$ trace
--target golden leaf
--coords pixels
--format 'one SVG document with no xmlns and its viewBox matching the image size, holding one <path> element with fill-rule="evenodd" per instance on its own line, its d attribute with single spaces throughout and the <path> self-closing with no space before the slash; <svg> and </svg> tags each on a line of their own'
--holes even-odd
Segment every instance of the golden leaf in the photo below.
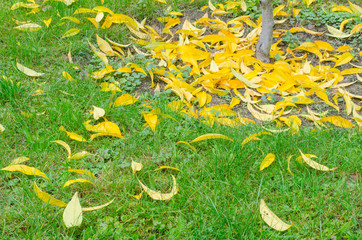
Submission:
<svg viewBox="0 0 362 240">
<path fill-rule="evenodd" d="M 312 160 L 302 153 L 302 152 L 299 148 L 299 151 L 301 154 L 303 160 L 311 167 L 317 170 L 324 171 L 333 171 L 338 168 L 335 168 L 331 169 Z"/>
<path fill-rule="evenodd" d="M 269 153 L 263 160 L 260 166 L 260 171 L 261 171 L 271 165 L 275 159 L 275 155 L 273 153 Z"/>
<path fill-rule="evenodd" d="M 49 194 L 40 190 L 34 181 L 34 190 L 37 196 L 44 202 L 51 205 L 62 207 L 66 207 L 67 205 L 66 203 L 62 201 L 55 198 Z"/>
<path fill-rule="evenodd" d="M 64 33 L 62 37 L 60 38 L 64 38 L 73 36 L 79 33 L 80 30 L 76 28 L 72 28 L 70 29 Z"/>
<path fill-rule="evenodd" d="M 258 138 L 258 136 L 263 135 L 272 135 L 271 133 L 267 132 L 258 132 L 260 133 L 253 134 L 246 138 L 245 138 L 241 144 L 242 145 L 244 145 L 251 141 L 258 141 L 262 139 Z"/>
<path fill-rule="evenodd" d="M 344 53 L 340 56 L 338 56 L 338 60 L 337 60 L 335 65 L 334 67 L 340 66 L 348 63 L 352 60 L 353 60 L 353 57 L 351 53 L 350 52 L 346 52 Z"/>
<path fill-rule="evenodd" d="M 46 176 L 46 174 L 42 172 L 35 168 L 27 166 L 28 165 L 15 164 L 14 165 L 10 165 L 6 167 L 1 169 L 1 170 L 5 171 L 9 171 L 12 172 L 17 171 L 26 174 L 26 175 L 39 176 L 48 180 L 50 179 Z"/>
<path fill-rule="evenodd" d="M 60 131 L 64 131 L 66 133 L 68 137 L 76 141 L 82 142 L 86 142 L 87 140 L 83 137 L 82 136 L 77 134 L 73 132 L 70 132 L 66 131 L 66 130 L 62 125 L 59 129 Z"/>
<path fill-rule="evenodd" d="M 74 180 L 69 180 L 63 185 L 63 189 L 64 188 L 73 184 L 76 183 L 80 182 L 81 183 L 89 183 L 94 184 L 90 181 L 85 179 L 76 179 Z"/>
<path fill-rule="evenodd" d="M 353 34 L 348 34 L 341 31 L 340 30 L 328 25 L 326 25 L 328 30 L 331 33 L 326 35 L 337 38 L 341 38 L 341 39 L 350 37 Z"/>
<path fill-rule="evenodd" d="M 187 142 L 183 141 L 178 141 L 177 144 L 182 143 L 186 145 L 191 148 L 194 152 L 197 152 L 196 148 L 195 148 Z"/>
<path fill-rule="evenodd" d="M 173 185 L 172 189 L 170 193 L 163 193 L 156 191 L 153 190 L 149 188 L 145 185 L 139 180 L 139 182 L 144 191 L 153 199 L 156 200 L 168 200 L 172 198 L 176 193 L 177 195 L 178 189 L 175 177 L 172 175 L 171 175 L 173 179 Z"/>
<path fill-rule="evenodd" d="M 322 122 L 329 122 L 334 125 L 338 127 L 347 128 L 353 128 L 354 125 L 348 120 L 340 116 L 331 116 L 327 117 L 324 117 L 319 120 Z"/>
<path fill-rule="evenodd" d="M 4 126 L 0 124 L 0 133 L 4 132 L 5 130 Z"/>
<path fill-rule="evenodd" d="M 69 158 L 67 159 L 70 160 L 78 160 L 90 155 L 92 155 L 88 152 L 86 151 L 82 151 L 80 152 L 79 152 L 75 154 Z"/>
<path fill-rule="evenodd" d="M 22 163 L 27 161 L 30 160 L 28 157 L 23 157 L 25 156 L 21 157 L 20 157 L 13 160 L 10 164 L 10 165 L 14 165 Z"/>
<path fill-rule="evenodd" d="M 87 170 L 79 169 L 69 169 L 66 171 L 71 172 L 84 175 L 94 178 L 95 178 L 95 175 L 91 172 Z"/>
<path fill-rule="evenodd" d="M 215 133 L 208 133 L 210 134 L 205 134 L 198 137 L 191 141 L 191 143 L 205 140 L 212 139 L 225 139 L 230 141 L 234 141 L 232 139 L 224 135 Z"/>
<path fill-rule="evenodd" d="M 143 164 L 141 163 L 136 162 L 132 160 L 131 166 L 133 173 L 137 173 L 136 172 L 141 170 L 143 168 Z"/>
<path fill-rule="evenodd" d="M 180 169 L 174 167 L 168 166 L 160 166 L 160 167 L 154 170 L 154 171 L 158 171 L 164 169 L 169 169 L 173 170 L 180 171 Z"/>
<path fill-rule="evenodd" d="M 153 131 L 157 130 L 156 129 L 157 123 L 158 123 L 158 119 L 157 115 L 152 113 L 147 113 L 149 114 L 143 114 L 143 116 L 147 124 L 152 130 Z"/>
<path fill-rule="evenodd" d="M 97 107 L 93 105 L 93 116 L 95 120 L 98 120 L 99 118 L 104 116 L 105 114 L 105 110 L 101 108 Z"/>
<path fill-rule="evenodd" d="M 113 105 L 114 107 L 123 106 L 129 105 L 135 103 L 137 100 L 138 99 L 129 94 L 124 94 L 122 95 L 116 99 Z"/>
<path fill-rule="evenodd" d="M 96 206 L 94 207 L 82 208 L 83 213 L 84 212 L 98 210 L 103 208 L 111 204 L 114 200 L 114 199 L 102 205 Z"/>
<path fill-rule="evenodd" d="M 63 71 L 62 73 L 63 77 L 70 81 L 75 81 L 75 79 L 67 72 Z"/>
<path fill-rule="evenodd" d="M 71 21 L 77 24 L 81 24 L 81 21 L 78 19 L 74 17 L 68 16 L 61 18 L 60 20 L 66 19 Z"/>
<path fill-rule="evenodd" d="M 23 31 L 33 32 L 34 31 L 39 31 L 41 28 L 41 26 L 37 24 L 33 23 L 26 23 L 28 24 L 24 24 L 13 28 L 15 29 Z"/>
<path fill-rule="evenodd" d="M 43 20 L 44 23 L 48 28 L 52 20 L 52 18 L 47 19 L 49 20 Z"/>
<path fill-rule="evenodd" d="M 262 218 L 269 226 L 278 231 L 285 231 L 291 227 L 293 225 L 290 225 L 282 221 L 279 217 L 275 215 L 275 213 L 270 210 L 263 199 L 261 199 L 260 202 L 260 213 L 262 217 Z"/>
</svg>

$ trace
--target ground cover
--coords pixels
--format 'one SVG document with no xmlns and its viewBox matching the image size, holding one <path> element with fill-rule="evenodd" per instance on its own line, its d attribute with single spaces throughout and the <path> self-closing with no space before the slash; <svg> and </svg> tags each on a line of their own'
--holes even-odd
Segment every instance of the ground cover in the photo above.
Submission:
<svg viewBox="0 0 362 240">
<path fill-rule="evenodd" d="M 195 2 L 190 5 L 192 9 L 184 12 L 188 2 L 174 2 L 167 5 L 146 1 L 131 5 L 122 1 L 76 2 L 47 1 L 35 2 L 40 7 L 14 7 L 17 0 L 1 3 L 1 74 L 0 109 L 2 168 L 6 168 L 14 158 L 25 156 L 31 159 L 19 164 L 34 167 L 43 172 L 49 179 L 39 176 L 27 176 L 17 172 L 2 171 L 1 176 L 2 233 L 9 238 L 90 238 L 94 239 L 163 238 L 217 239 L 263 238 L 359 238 L 361 217 L 360 204 L 361 145 L 360 120 L 361 91 L 360 74 L 360 19 L 348 1 L 336 9 L 321 2 L 277 7 L 284 2 L 276 2 L 275 16 L 280 23 L 276 28 L 275 43 L 272 52 L 273 64 L 263 64 L 251 57 L 258 30 L 258 11 L 252 1 L 246 1 L 246 12 L 239 4 Z M 84 212 L 80 227 L 67 228 L 62 222 L 64 208 L 44 203 L 44 195 L 34 190 L 34 181 L 38 188 L 63 202 L 54 205 L 68 204 L 77 191 L 82 208 L 113 202 L 100 210 Z M 288 231 L 280 232 L 268 226 L 278 227 L 268 221 L 260 212 L 261 198 L 287 224 L 293 225 Z M 172 191 L 170 200 L 158 201 L 151 198 L 139 182 L 164 193 Z M 344 35 L 338 32 L 339 38 L 327 36 L 327 25 L 338 29 L 343 21 Z M 28 20 L 41 26 L 30 25 L 35 31 L 19 31 Z M 78 182 L 62 187 L 71 179 L 84 179 Z M 68 153 L 63 142 L 56 141 L 61 140 L 69 144 L 72 152 Z M 304 160 L 301 153 L 317 155 Z M 194 141 L 205 134 L 211 139 Z M 88 170 L 78 174 L 68 169 Z M 21 65 L 34 69 L 37 73 L 24 69 Z M 40 77 L 27 76 L 43 73 Z M 153 171 L 164 166 L 172 167 Z M 260 165 L 268 167 L 261 171 Z M 144 16 L 150 19 L 143 23 Z M 325 9 L 322 15 L 318 9 Z"/>
</svg>

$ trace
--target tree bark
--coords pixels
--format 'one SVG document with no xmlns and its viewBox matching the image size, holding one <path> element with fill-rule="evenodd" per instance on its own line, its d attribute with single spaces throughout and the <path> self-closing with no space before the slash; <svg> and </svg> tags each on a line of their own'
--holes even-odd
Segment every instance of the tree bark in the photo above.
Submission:
<svg viewBox="0 0 362 240">
<path fill-rule="evenodd" d="M 273 0 L 260 0 L 262 11 L 262 32 L 258 41 L 256 45 L 256 58 L 265 63 L 270 62 L 270 51 L 272 44 L 274 24 L 273 9 L 272 4 Z"/>
</svg>

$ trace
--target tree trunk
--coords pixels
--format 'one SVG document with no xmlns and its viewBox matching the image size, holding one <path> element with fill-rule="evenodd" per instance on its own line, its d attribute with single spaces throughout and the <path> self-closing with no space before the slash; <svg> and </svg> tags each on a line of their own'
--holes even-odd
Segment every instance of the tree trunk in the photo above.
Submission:
<svg viewBox="0 0 362 240">
<path fill-rule="evenodd" d="M 273 35 L 274 22 L 273 13 L 272 0 L 260 0 L 261 5 L 262 9 L 262 32 L 258 41 L 256 45 L 256 58 L 265 63 L 270 62 L 270 51 L 272 43 Z"/>
</svg>

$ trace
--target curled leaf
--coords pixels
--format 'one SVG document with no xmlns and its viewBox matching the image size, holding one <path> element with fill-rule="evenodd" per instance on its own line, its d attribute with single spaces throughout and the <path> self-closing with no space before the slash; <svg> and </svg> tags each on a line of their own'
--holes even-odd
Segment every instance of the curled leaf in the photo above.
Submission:
<svg viewBox="0 0 362 240">
<path fill-rule="evenodd" d="M 178 141 L 177 144 L 180 143 L 182 143 L 186 145 L 191 148 L 194 152 L 197 152 L 196 148 L 192 146 L 192 145 L 187 142 L 183 141 Z"/>
<path fill-rule="evenodd" d="M 87 183 L 94 184 L 90 181 L 85 179 L 76 179 L 74 180 L 69 180 L 63 185 L 63 189 L 64 188 L 71 185 L 75 183 Z"/>
<path fill-rule="evenodd" d="M 77 134 L 73 132 L 70 132 L 66 131 L 66 130 L 62 125 L 59 129 L 60 131 L 64 131 L 66 133 L 68 137 L 76 141 L 82 142 L 86 142 L 87 140 L 83 137 L 82 136 Z"/>
<path fill-rule="evenodd" d="M 94 207 L 82 208 L 83 213 L 84 212 L 98 210 L 103 208 L 111 204 L 114 200 L 114 199 L 102 205 L 96 206 Z"/>
<path fill-rule="evenodd" d="M 160 167 L 154 170 L 154 171 L 158 171 L 164 169 L 170 169 L 178 171 L 181 171 L 177 168 L 168 166 L 160 166 Z"/>
<path fill-rule="evenodd" d="M 225 139 L 230 141 L 234 141 L 232 139 L 224 135 L 220 134 L 208 133 L 210 134 L 205 134 L 198 137 L 191 141 L 191 143 L 200 141 L 210 139 Z"/>
<path fill-rule="evenodd" d="M 168 200 L 172 198 L 176 193 L 177 195 L 178 189 L 175 177 L 172 175 L 171 175 L 173 179 L 173 185 L 172 189 L 170 193 L 163 193 L 150 189 L 146 186 L 140 181 L 139 182 L 143 189 L 152 199 L 157 200 Z"/>
<path fill-rule="evenodd" d="M 69 145 L 63 141 L 61 140 L 57 140 L 53 141 L 50 141 L 56 143 L 62 146 L 67 150 L 68 154 L 68 158 L 71 158 L 71 149 Z"/>
<path fill-rule="evenodd" d="M 141 170 L 143 168 L 143 164 L 141 163 L 136 162 L 132 160 L 131 166 L 133 173 L 137 173 L 136 172 Z"/>
</svg>

